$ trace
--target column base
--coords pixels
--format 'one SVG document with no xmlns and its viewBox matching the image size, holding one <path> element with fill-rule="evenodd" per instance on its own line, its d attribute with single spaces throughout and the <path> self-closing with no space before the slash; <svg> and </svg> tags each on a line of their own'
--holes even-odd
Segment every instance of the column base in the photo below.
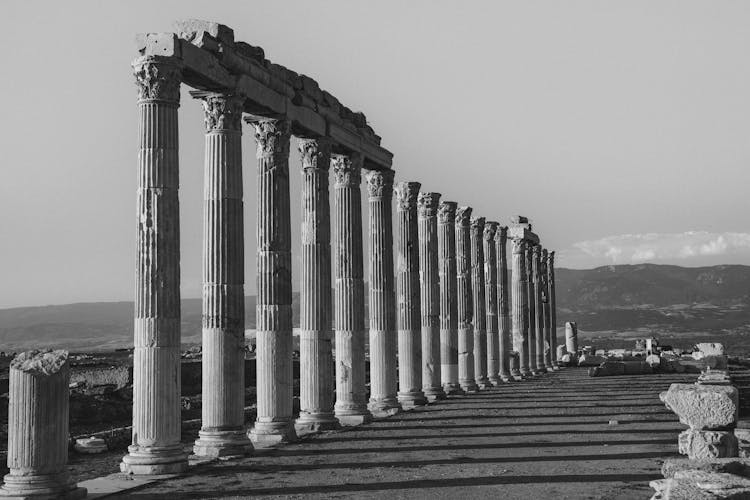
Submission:
<svg viewBox="0 0 750 500">
<path fill-rule="evenodd" d="M 386 418 L 397 414 L 403 410 L 397 399 L 390 397 L 380 399 L 371 399 L 368 404 L 368 408 L 374 419 Z"/>
<path fill-rule="evenodd" d="M 278 422 L 257 422 L 250 431 L 248 436 L 255 448 L 270 448 L 295 441 L 297 437 L 292 421 Z"/>
<path fill-rule="evenodd" d="M 416 408 L 416 407 L 425 406 L 428 402 L 428 401 L 425 395 L 422 391 L 415 391 L 411 392 L 407 392 L 403 393 L 399 392 L 397 396 L 399 402 L 404 410 Z"/>
<path fill-rule="evenodd" d="M 181 446 L 176 446 L 161 448 L 152 447 L 148 448 L 144 448 L 137 445 L 132 445 L 128 447 L 129 454 L 123 457 L 120 467 L 121 472 L 134 475 L 152 475 L 175 474 L 185 472 L 188 468 L 188 455 L 183 451 Z"/>
<path fill-rule="evenodd" d="M 313 434 L 324 431 L 335 430 L 340 428 L 339 422 L 336 418 L 333 413 L 329 412 L 323 413 L 316 413 L 300 412 L 300 416 L 295 422 L 294 426 L 297 436 Z"/>
<path fill-rule="evenodd" d="M 428 388 L 423 388 L 423 392 L 429 404 L 439 400 L 444 400 L 448 397 L 442 387 L 430 387 Z"/>
<path fill-rule="evenodd" d="M 494 375 L 489 377 L 488 376 L 488 380 L 491 385 L 491 386 L 495 387 L 501 385 L 502 381 L 499 376 Z"/>
<path fill-rule="evenodd" d="M 87 495 L 87 490 L 76 485 L 67 471 L 57 474 L 24 475 L 26 476 L 7 474 L 3 479 L 4 483 L 0 487 L 0 498 L 7 499 L 17 499 L 54 500 L 58 499 L 71 500 L 84 499 Z"/>
<path fill-rule="evenodd" d="M 194 445 L 193 452 L 196 456 L 217 458 L 222 457 L 238 457 L 250 454 L 253 450 L 253 446 L 244 430 L 218 431 L 207 431 L 201 430 L 199 433 L 199 438 Z"/>
<path fill-rule="evenodd" d="M 444 392 L 447 396 L 462 395 L 466 395 L 464 391 L 458 383 L 448 383 L 443 385 Z"/>
<path fill-rule="evenodd" d="M 366 413 L 352 414 L 336 414 L 336 417 L 342 427 L 354 427 L 366 424 L 372 422 L 373 420 L 372 414 L 367 410 Z"/>
<path fill-rule="evenodd" d="M 491 386 L 490 380 L 486 377 L 481 377 L 476 379 L 476 382 L 480 390 L 484 390 L 490 388 Z"/>
<path fill-rule="evenodd" d="M 545 367 L 548 372 L 553 370 L 554 368 L 554 366 L 550 364 L 545 364 Z"/>
<path fill-rule="evenodd" d="M 460 381 L 461 389 L 467 393 L 475 393 L 479 391 L 479 387 L 478 386 L 474 380 L 468 380 L 464 381 Z"/>
<path fill-rule="evenodd" d="M 560 369 L 562 368 L 558 365 L 556 365 L 551 368 L 555 371 L 561 370 Z"/>
</svg>

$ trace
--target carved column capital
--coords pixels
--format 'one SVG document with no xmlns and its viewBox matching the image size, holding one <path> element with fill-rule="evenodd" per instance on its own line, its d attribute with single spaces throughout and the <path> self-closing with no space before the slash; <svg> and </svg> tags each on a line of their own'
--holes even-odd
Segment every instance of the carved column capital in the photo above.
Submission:
<svg viewBox="0 0 750 500">
<path fill-rule="evenodd" d="M 487 241 L 493 241 L 495 237 L 498 227 L 498 223 L 494 221 L 486 221 L 483 232 L 483 239 Z"/>
<path fill-rule="evenodd" d="M 201 100 L 204 110 L 204 121 L 207 132 L 220 131 L 241 131 L 241 121 L 243 110 L 244 97 L 235 95 L 214 93 L 198 91 L 190 92 L 193 97 Z"/>
<path fill-rule="evenodd" d="M 534 256 L 535 260 L 536 259 L 540 258 L 541 254 L 541 246 L 539 245 L 534 245 L 532 248 L 532 249 Z"/>
<path fill-rule="evenodd" d="M 416 208 L 417 204 L 417 199 L 421 185 L 419 182 L 400 182 L 395 184 L 393 190 L 395 195 L 397 210 L 406 211 Z"/>
<path fill-rule="evenodd" d="M 455 218 L 455 224 L 458 226 L 469 226 L 472 213 L 473 209 L 467 206 L 462 206 L 457 208 Z"/>
<path fill-rule="evenodd" d="M 136 59 L 133 64 L 135 78 L 138 89 L 139 100 L 154 100 L 171 102 L 178 104 L 180 99 L 180 85 L 182 81 L 182 61 L 173 57 L 153 56 L 147 56 Z"/>
<path fill-rule="evenodd" d="M 512 238 L 512 254 L 521 254 L 525 256 L 527 243 L 526 240 L 519 238 Z"/>
<path fill-rule="evenodd" d="M 548 266 L 553 267 L 554 265 L 555 251 L 549 251 L 548 254 Z"/>
<path fill-rule="evenodd" d="M 302 166 L 303 170 L 311 169 L 328 171 L 331 165 L 331 142 L 327 139 L 300 139 L 298 143 L 298 150 L 301 154 Z"/>
<path fill-rule="evenodd" d="M 498 226 L 498 227 L 495 234 L 495 241 L 500 241 L 503 245 L 507 241 L 507 237 L 508 227 L 506 226 Z"/>
<path fill-rule="evenodd" d="M 417 199 L 417 204 L 418 216 L 425 218 L 429 217 L 436 216 L 440 202 L 441 194 L 436 192 L 419 192 Z"/>
<path fill-rule="evenodd" d="M 484 231 L 486 221 L 485 217 L 471 217 L 470 222 L 471 232 L 481 237 Z"/>
<path fill-rule="evenodd" d="M 368 193 L 370 198 L 381 198 L 390 194 L 393 190 L 393 184 L 395 173 L 393 170 L 370 170 L 366 175 Z"/>
<path fill-rule="evenodd" d="M 284 119 L 259 119 L 254 118 L 246 120 L 255 128 L 255 138 L 257 145 L 257 158 L 269 157 L 275 154 L 283 154 L 288 152 L 288 145 L 291 135 L 291 121 Z"/>
<path fill-rule="evenodd" d="M 444 224 L 455 224 L 455 219 L 457 207 L 457 203 L 450 201 L 442 201 L 439 205 L 437 212 L 438 222 Z"/>
<path fill-rule="evenodd" d="M 332 157 L 331 161 L 334 177 L 334 183 L 335 187 L 358 187 L 361 182 L 361 170 L 362 158 L 360 154 L 356 153 L 348 156 L 342 155 L 337 155 Z"/>
</svg>

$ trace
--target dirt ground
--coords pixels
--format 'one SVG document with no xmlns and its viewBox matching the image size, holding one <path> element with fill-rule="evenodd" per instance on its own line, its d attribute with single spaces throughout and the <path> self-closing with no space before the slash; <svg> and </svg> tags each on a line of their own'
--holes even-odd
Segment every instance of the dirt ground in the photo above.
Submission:
<svg viewBox="0 0 750 500">
<path fill-rule="evenodd" d="M 677 434 L 684 428 L 658 399 L 658 393 L 674 382 L 694 382 L 695 375 L 668 374 L 589 378 L 584 369 L 570 369 L 443 402 L 351 430 L 325 433 L 278 449 L 244 459 L 210 463 L 194 467 L 188 474 L 155 483 L 115 498 L 154 499 L 172 496 L 189 499 L 262 497 L 277 498 L 439 498 L 564 499 L 646 499 L 652 494 L 647 482 L 661 477 L 659 470 L 663 459 L 677 454 Z"/>
</svg>

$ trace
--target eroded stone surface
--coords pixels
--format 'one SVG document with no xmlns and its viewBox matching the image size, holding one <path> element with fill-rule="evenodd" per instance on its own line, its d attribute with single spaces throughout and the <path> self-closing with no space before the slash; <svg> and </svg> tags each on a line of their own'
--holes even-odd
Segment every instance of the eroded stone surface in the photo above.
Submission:
<svg viewBox="0 0 750 500">
<path fill-rule="evenodd" d="M 715 458 L 709 461 L 703 460 L 695 460 L 687 458 L 670 458 L 666 459 L 662 466 L 661 473 L 666 478 L 672 478 L 678 471 L 693 470 L 698 470 L 706 472 L 710 472 L 729 473 L 746 477 L 750 477 L 750 460 L 734 457 L 729 457 L 725 458 Z"/>
<path fill-rule="evenodd" d="M 692 430 L 701 430 L 722 429 L 734 426 L 738 416 L 738 391 L 734 386 L 689 384 L 672 384 L 669 390 L 661 393 L 660 398 L 668 408 L 676 413 L 683 424 L 690 426 Z"/>
<path fill-rule="evenodd" d="M 651 499 L 688 500 L 717 499 L 745 499 L 750 498 L 750 480 L 743 477 L 725 473 L 709 472 L 698 470 L 684 470 L 676 473 L 674 478 L 654 481 L 649 484 L 657 491 Z"/>
<path fill-rule="evenodd" d="M 16 356 L 11 363 L 10 368 L 25 372 L 46 375 L 51 375 L 57 373 L 64 366 L 68 359 L 68 351 L 64 350 L 35 350 L 23 352 Z"/>
<path fill-rule="evenodd" d="M 691 459 L 698 460 L 711 460 L 715 458 L 737 457 L 738 453 L 738 446 L 737 439 L 731 431 L 695 430 L 689 429 L 680 433 L 678 440 L 678 449 L 679 453 L 686 455 Z"/>
</svg>

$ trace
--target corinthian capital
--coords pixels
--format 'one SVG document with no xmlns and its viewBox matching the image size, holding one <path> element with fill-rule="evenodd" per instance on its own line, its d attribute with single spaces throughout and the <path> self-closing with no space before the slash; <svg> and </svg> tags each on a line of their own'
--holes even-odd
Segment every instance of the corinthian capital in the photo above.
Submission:
<svg viewBox="0 0 750 500">
<path fill-rule="evenodd" d="M 493 221 L 486 221 L 483 232 L 483 239 L 487 241 L 493 241 L 498 228 L 498 223 Z"/>
<path fill-rule="evenodd" d="M 503 245 L 507 241 L 507 237 L 508 227 L 506 226 L 498 226 L 497 230 L 495 234 L 495 241 L 500 241 Z"/>
<path fill-rule="evenodd" d="M 476 234 L 481 236 L 484 231 L 486 218 L 482 217 L 472 217 L 470 220 L 470 225 L 472 233 Z"/>
<path fill-rule="evenodd" d="M 436 192 L 419 192 L 417 199 L 417 204 L 418 216 L 425 218 L 429 217 L 436 216 L 440 200 L 441 194 Z"/>
<path fill-rule="evenodd" d="M 366 177 L 368 192 L 370 198 L 381 198 L 390 195 L 393 190 L 393 182 L 395 174 L 393 170 L 372 170 L 367 173 Z"/>
<path fill-rule="evenodd" d="M 182 79 L 182 68 L 181 61 L 175 58 L 158 56 L 147 56 L 136 59 L 133 64 L 135 78 L 138 89 L 139 100 L 155 100 L 179 103 L 180 95 L 180 86 Z"/>
<path fill-rule="evenodd" d="M 555 251 L 550 251 L 548 254 L 548 266 L 551 268 L 555 267 L 554 266 Z"/>
<path fill-rule="evenodd" d="M 327 171 L 331 165 L 331 144 L 329 140 L 325 139 L 301 139 L 298 144 L 298 149 L 301 154 L 302 167 L 305 170 L 311 169 L 316 170 L 323 170 Z"/>
<path fill-rule="evenodd" d="M 288 153 L 288 149 L 291 132 L 291 125 L 290 121 L 283 119 L 250 119 L 246 120 L 255 128 L 255 138 L 257 145 L 257 154 L 258 158 L 267 157 L 277 154 Z"/>
<path fill-rule="evenodd" d="M 397 209 L 403 211 L 407 211 L 416 208 L 417 204 L 417 199 L 421 185 L 419 182 L 399 182 L 394 185 L 394 191 Z"/>
<path fill-rule="evenodd" d="M 243 110 L 244 97 L 238 96 L 196 91 L 189 93 L 196 98 L 201 99 L 204 110 L 204 121 L 207 132 L 232 130 L 233 131 L 241 131 L 241 121 Z"/>
<path fill-rule="evenodd" d="M 474 210 L 470 207 L 466 206 L 462 206 L 456 210 L 455 223 L 458 226 L 469 226 L 472 212 Z"/>
<path fill-rule="evenodd" d="M 457 207 L 457 203 L 450 201 L 442 201 L 439 205 L 437 215 L 439 223 L 446 224 L 455 224 L 455 219 Z"/>
<path fill-rule="evenodd" d="M 349 156 L 339 155 L 332 157 L 331 162 L 334 175 L 334 183 L 335 187 L 359 187 L 361 180 L 361 168 L 362 158 L 360 154 L 356 153 Z"/>
</svg>

